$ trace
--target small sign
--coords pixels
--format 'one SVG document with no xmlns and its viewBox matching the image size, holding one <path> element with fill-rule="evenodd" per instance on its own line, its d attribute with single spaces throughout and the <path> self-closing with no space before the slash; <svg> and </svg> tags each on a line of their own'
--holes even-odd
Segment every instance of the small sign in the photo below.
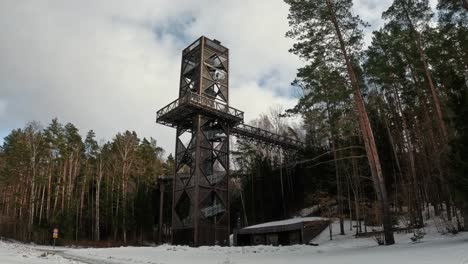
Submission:
<svg viewBox="0 0 468 264">
<path fill-rule="evenodd" d="M 53 231 L 53 238 L 56 239 L 58 238 L 58 232 L 59 232 L 58 228 L 54 228 Z"/>
</svg>

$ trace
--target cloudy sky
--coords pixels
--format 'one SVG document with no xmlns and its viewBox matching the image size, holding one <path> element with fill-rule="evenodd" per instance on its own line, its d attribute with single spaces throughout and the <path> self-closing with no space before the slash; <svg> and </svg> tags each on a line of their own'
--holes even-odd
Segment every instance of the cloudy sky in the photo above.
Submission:
<svg viewBox="0 0 468 264">
<path fill-rule="evenodd" d="M 287 107 L 296 103 L 288 84 L 294 79 L 296 70 L 301 64 L 300 60 L 287 52 L 293 42 L 283 37 L 288 28 L 287 20 L 288 8 L 281 0 L 154 0 L 129 1 L 117 0 L 107 1 L 91 0 L 87 1 L 1 0 L 0 5 L 0 139 L 14 128 L 23 127 L 26 122 L 33 120 L 39 121 L 45 126 L 56 116 L 63 123 L 70 122 L 76 125 L 84 135 L 88 129 L 94 129 L 99 138 L 109 139 L 119 131 L 134 130 L 142 137 L 153 137 L 169 152 L 173 152 L 175 130 L 155 124 L 155 112 L 178 96 L 181 50 L 201 35 L 220 40 L 230 51 L 230 104 L 246 112 L 247 121 L 268 110 L 270 105 L 281 104 Z M 355 11 L 375 27 L 381 26 L 380 14 L 390 5 L 392 0 L 355 0 Z"/>
</svg>

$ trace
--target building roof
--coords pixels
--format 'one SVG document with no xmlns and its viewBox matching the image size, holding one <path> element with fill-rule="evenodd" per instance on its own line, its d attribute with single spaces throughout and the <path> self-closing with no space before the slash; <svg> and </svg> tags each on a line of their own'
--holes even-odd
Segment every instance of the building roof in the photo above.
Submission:
<svg viewBox="0 0 468 264">
<path fill-rule="evenodd" d="M 296 217 L 298 218 L 294 218 L 278 221 L 269 222 L 255 225 L 246 227 L 244 229 L 258 228 L 265 227 L 278 226 L 287 225 L 305 222 L 312 221 L 324 220 L 328 220 L 328 219 L 320 217 Z"/>
<path fill-rule="evenodd" d="M 328 218 L 316 217 L 303 217 L 298 218 L 294 218 L 278 221 L 264 223 L 243 228 L 237 231 L 238 234 L 266 233 L 281 232 L 295 230 L 302 229 L 304 223 L 316 221 L 328 221 Z"/>
</svg>

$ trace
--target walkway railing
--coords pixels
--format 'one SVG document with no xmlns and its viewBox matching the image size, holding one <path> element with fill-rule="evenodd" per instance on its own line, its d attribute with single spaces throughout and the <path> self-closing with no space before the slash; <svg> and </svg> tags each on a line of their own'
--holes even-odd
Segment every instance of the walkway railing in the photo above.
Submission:
<svg viewBox="0 0 468 264">
<path fill-rule="evenodd" d="M 302 142 L 294 139 L 288 138 L 288 137 L 273 133 L 272 132 L 255 127 L 244 124 L 240 124 L 232 128 L 231 132 L 240 136 L 255 139 L 258 141 L 262 141 L 270 144 L 290 148 L 298 149 L 302 149 L 306 146 Z"/>
<path fill-rule="evenodd" d="M 199 109 L 227 115 L 231 116 L 240 121 L 238 122 L 242 122 L 244 117 L 244 112 L 237 109 L 229 106 L 226 104 L 201 95 L 190 92 L 186 94 L 186 95 L 175 100 L 157 112 L 157 120 L 172 111 L 182 106 L 191 106 L 195 107 Z"/>
</svg>

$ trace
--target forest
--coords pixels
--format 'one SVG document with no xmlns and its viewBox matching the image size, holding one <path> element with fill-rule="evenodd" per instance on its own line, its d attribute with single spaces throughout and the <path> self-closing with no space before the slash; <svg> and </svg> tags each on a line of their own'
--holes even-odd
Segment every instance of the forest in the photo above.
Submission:
<svg viewBox="0 0 468 264">
<path fill-rule="evenodd" d="M 15 129 L 5 138 L 1 153 L 1 210 L 3 219 L 1 229 L 3 235 L 23 240 L 30 240 L 42 243 L 49 243 L 52 228 L 58 228 L 66 240 L 103 240 L 122 241 L 125 245 L 128 240 L 139 242 L 146 240 L 151 241 L 157 238 L 153 229 L 156 219 L 159 195 L 158 176 L 169 174 L 173 169 L 171 156 L 163 160 L 164 150 L 157 146 L 154 139 L 139 138 L 135 132 L 126 131 L 118 134 L 109 142 L 97 142 L 93 131 L 88 131 L 85 138 L 81 137 L 77 128 L 72 123 L 62 124 L 54 118 L 47 127 L 43 128 L 36 122 L 30 122 L 22 129 Z"/>
<path fill-rule="evenodd" d="M 365 42 L 364 33 L 370 25 L 352 12 L 353 0 L 284 0 L 289 8 L 289 30 L 285 36 L 295 41 L 290 51 L 304 62 L 291 86 L 298 99 L 296 106 L 290 109 L 272 107 L 270 111 L 252 121 L 256 126 L 305 141 L 307 148 L 295 156 L 239 139 L 231 156 L 233 170 L 230 181 L 231 211 L 231 228 L 295 216 L 300 208 L 317 207 L 316 214 L 341 220 L 341 233 L 350 232 L 360 233 L 369 226 L 382 226 L 383 234 L 379 244 L 394 244 L 393 232 L 396 228 L 423 227 L 427 219 L 438 217 L 440 232 L 455 233 L 468 229 L 468 92 L 468 2 L 464 0 L 439 0 L 436 9 L 432 9 L 428 0 L 395 0 L 383 14 L 384 25 L 373 32 L 370 43 Z M 141 244 L 146 241 L 157 242 L 161 175 L 173 175 L 173 158 L 157 145 L 155 139 L 139 138 L 135 132 L 126 131 L 115 135 L 110 141 L 98 142 L 92 129 L 83 136 L 72 123 L 62 124 L 55 118 L 45 127 L 34 121 L 10 132 L 0 149 L 0 235 L 41 243 L 49 243 L 51 228 L 58 227 L 67 241 L 106 241 Z M 170 187 L 166 187 L 164 213 L 165 230 L 170 224 L 171 200 Z M 356 224 L 348 228 L 343 225 L 344 218 L 353 220 Z M 300 125 L 291 125 L 290 117 L 302 119 Z"/>
</svg>

